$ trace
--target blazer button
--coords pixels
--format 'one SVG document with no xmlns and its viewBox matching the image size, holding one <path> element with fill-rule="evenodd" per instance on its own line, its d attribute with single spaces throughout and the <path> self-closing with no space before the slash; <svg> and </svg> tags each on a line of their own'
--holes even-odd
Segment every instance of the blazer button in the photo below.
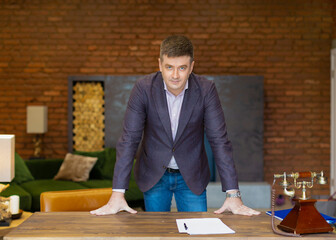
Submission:
<svg viewBox="0 0 336 240">
<path fill-rule="evenodd" d="M 172 148 L 172 152 L 176 151 L 175 150 L 175 148 Z"/>
</svg>

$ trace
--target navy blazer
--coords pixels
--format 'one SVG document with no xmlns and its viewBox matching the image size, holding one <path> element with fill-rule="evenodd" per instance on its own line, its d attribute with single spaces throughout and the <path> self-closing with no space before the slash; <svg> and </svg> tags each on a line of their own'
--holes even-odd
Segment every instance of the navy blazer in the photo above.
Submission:
<svg viewBox="0 0 336 240">
<path fill-rule="evenodd" d="M 222 185 L 222 190 L 233 189 L 238 189 L 238 181 L 232 154 L 232 145 L 228 138 L 225 120 L 223 112 L 214 82 L 192 73 L 189 77 L 188 89 L 186 89 L 182 105 L 177 133 L 174 141 L 173 141 L 169 114 L 163 80 L 161 72 L 156 72 L 138 80 L 131 93 L 124 119 L 123 132 L 117 143 L 117 159 L 114 172 L 113 189 L 127 189 L 134 159 L 140 142 L 141 144 L 136 159 L 134 172 L 136 181 L 141 191 L 145 192 L 155 185 L 163 175 L 173 155 L 178 165 L 185 182 L 192 192 L 199 195 L 203 192 L 210 180 L 210 174 L 207 157 L 204 145 L 204 129 L 211 146 Z"/>
</svg>

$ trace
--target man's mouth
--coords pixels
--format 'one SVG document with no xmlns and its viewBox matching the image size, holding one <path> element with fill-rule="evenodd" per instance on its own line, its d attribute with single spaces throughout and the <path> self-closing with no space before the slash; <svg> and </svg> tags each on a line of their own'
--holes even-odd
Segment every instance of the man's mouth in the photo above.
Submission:
<svg viewBox="0 0 336 240">
<path fill-rule="evenodd" d="M 173 83 L 175 83 L 175 84 L 180 82 L 180 80 L 169 80 Z"/>
</svg>

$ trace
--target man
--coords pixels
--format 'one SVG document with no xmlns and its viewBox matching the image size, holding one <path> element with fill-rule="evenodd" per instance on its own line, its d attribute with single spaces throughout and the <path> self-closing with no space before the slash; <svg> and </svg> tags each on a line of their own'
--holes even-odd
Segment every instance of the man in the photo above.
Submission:
<svg viewBox="0 0 336 240">
<path fill-rule="evenodd" d="M 137 212 L 129 207 L 124 197 L 125 188 L 127 190 L 134 157 L 141 141 L 141 147 L 135 165 L 135 177 L 140 190 L 144 192 L 145 207 L 147 211 L 170 211 L 172 197 L 174 193 L 178 211 L 207 211 L 206 196 L 206 187 L 209 182 L 210 174 L 204 144 L 204 129 L 210 143 L 222 184 L 222 190 L 227 192 L 227 197 L 222 207 L 214 213 L 221 213 L 227 210 L 235 214 L 250 215 L 255 215 L 260 213 L 243 205 L 238 188 L 238 182 L 232 155 L 232 147 L 228 139 L 225 121 L 215 84 L 201 76 L 192 73 L 194 64 L 193 55 L 193 46 L 189 39 L 183 36 L 170 36 L 161 43 L 159 63 L 160 71 L 144 77 L 136 82 L 130 97 L 125 115 L 123 133 L 117 144 L 117 158 L 113 180 L 113 192 L 108 204 L 90 213 L 97 215 L 114 214 L 120 211 Z"/>
</svg>

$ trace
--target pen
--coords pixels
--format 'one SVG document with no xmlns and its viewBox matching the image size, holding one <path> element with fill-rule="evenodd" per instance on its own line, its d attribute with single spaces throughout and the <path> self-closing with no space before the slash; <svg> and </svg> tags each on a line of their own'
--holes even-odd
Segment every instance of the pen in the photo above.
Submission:
<svg viewBox="0 0 336 240">
<path fill-rule="evenodd" d="M 185 230 L 189 229 L 188 228 L 185 222 L 184 225 Z"/>
</svg>

